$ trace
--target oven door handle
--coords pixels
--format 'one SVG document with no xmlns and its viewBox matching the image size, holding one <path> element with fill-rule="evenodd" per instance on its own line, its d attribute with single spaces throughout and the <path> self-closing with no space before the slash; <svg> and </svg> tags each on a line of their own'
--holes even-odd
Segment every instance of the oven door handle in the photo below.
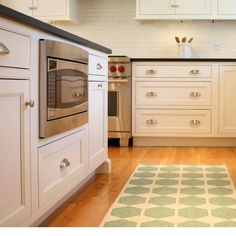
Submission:
<svg viewBox="0 0 236 236">
<path fill-rule="evenodd" d="M 127 80 L 121 79 L 123 80 L 108 80 L 108 83 L 119 84 L 128 84 L 129 81 Z"/>
</svg>

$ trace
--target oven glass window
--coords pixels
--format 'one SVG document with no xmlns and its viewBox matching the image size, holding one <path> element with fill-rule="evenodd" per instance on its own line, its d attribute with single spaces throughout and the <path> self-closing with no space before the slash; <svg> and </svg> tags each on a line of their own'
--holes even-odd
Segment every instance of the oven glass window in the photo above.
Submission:
<svg viewBox="0 0 236 236">
<path fill-rule="evenodd" d="M 70 62 L 59 60 L 54 60 L 50 59 L 48 65 L 49 69 L 48 74 L 48 85 L 47 94 L 48 108 L 64 109 L 77 106 L 87 102 L 88 98 L 88 89 L 87 74 L 83 70 L 83 65 L 81 65 L 81 69 L 75 67 L 74 62 Z"/>
<path fill-rule="evenodd" d="M 119 107 L 118 100 L 118 92 L 116 91 L 109 91 L 108 94 L 108 116 L 118 116 L 118 108 Z"/>
</svg>

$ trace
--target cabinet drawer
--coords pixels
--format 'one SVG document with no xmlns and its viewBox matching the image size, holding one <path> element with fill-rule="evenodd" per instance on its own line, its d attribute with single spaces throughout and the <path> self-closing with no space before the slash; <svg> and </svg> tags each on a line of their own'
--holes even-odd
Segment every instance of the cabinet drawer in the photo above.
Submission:
<svg viewBox="0 0 236 236">
<path fill-rule="evenodd" d="M 211 82 L 177 82 L 179 83 L 173 82 L 136 82 L 136 105 L 148 105 L 152 106 L 165 105 L 181 105 L 185 106 L 190 105 L 188 106 L 195 105 L 211 105 L 211 96 L 212 98 L 211 91 Z"/>
<path fill-rule="evenodd" d="M 30 38 L 16 33 L 11 32 L 6 30 L 0 29 L 0 66 L 6 67 L 19 68 L 29 69 L 30 67 Z"/>
<path fill-rule="evenodd" d="M 101 57 L 99 57 L 94 55 L 90 55 L 89 58 L 89 74 L 94 75 L 107 75 L 108 71 L 108 59 Z"/>
<path fill-rule="evenodd" d="M 136 73 L 136 77 L 153 78 L 161 78 L 161 77 L 165 78 L 169 77 L 182 78 L 187 78 L 185 77 L 192 78 L 208 78 L 212 76 L 212 67 L 207 65 L 178 65 L 136 65 L 135 71 Z"/>
<path fill-rule="evenodd" d="M 57 195 L 61 195 L 67 191 L 70 191 L 68 189 L 73 183 L 76 184 L 75 181 L 79 183 L 82 177 L 84 177 L 86 169 L 85 166 L 85 131 L 81 131 L 77 133 L 65 138 L 42 147 L 38 151 L 39 191 L 39 206 L 41 207 L 45 204 L 57 197 Z"/>
<path fill-rule="evenodd" d="M 142 110 L 136 109 L 136 126 L 135 128 L 137 133 L 141 133 L 164 134 L 182 134 L 211 133 L 211 111 L 207 110 Z"/>
</svg>

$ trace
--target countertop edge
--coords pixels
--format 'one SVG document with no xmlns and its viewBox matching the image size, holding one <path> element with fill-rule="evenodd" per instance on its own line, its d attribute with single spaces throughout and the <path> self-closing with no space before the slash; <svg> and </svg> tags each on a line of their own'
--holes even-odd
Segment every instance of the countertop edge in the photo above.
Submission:
<svg viewBox="0 0 236 236">
<path fill-rule="evenodd" d="M 80 37 L 68 32 L 36 19 L 19 12 L 7 7 L 0 4 L 0 16 L 3 16 L 7 18 L 24 24 L 41 30 L 47 33 L 49 33 L 67 40 L 76 43 L 107 54 L 111 54 L 112 50 L 110 49 Z"/>
<path fill-rule="evenodd" d="M 172 62 L 170 61 L 177 62 L 188 62 L 195 61 L 210 62 L 219 61 L 223 62 L 232 61 L 236 61 L 236 58 L 131 58 L 131 61 L 134 62 L 145 62 L 151 61 L 156 62 L 154 61 L 165 62 Z"/>
</svg>

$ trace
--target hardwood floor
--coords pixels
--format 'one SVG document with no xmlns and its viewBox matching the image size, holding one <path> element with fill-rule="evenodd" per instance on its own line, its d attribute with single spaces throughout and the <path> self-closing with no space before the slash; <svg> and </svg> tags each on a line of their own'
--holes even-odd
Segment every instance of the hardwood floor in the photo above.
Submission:
<svg viewBox="0 0 236 236">
<path fill-rule="evenodd" d="M 77 194 L 61 207 L 40 226 L 61 227 L 97 227 L 100 223 L 115 199 L 119 194 L 135 167 L 140 163 L 157 163 L 180 164 L 211 164 L 215 163 L 220 164 L 224 164 L 227 166 L 234 183 L 236 183 L 236 148 L 201 148 L 195 147 L 191 148 L 159 147 L 147 147 L 119 148 L 113 148 L 109 148 L 109 156 L 112 161 L 112 173 L 109 175 L 97 175 L 88 183 L 84 189 Z"/>
</svg>

